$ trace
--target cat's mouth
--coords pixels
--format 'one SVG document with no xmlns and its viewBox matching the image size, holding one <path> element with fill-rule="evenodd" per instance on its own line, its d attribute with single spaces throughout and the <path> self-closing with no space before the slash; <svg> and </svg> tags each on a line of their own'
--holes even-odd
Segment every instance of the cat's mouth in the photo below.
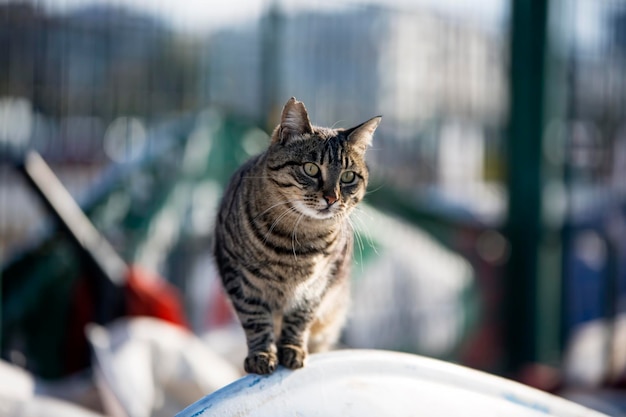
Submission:
<svg viewBox="0 0 626 417">
<path fill-rule="evenodd" d="M 321 217 L 326 219 L 327 218 L 333 217 L 336 213 L 337 210 L 335 209 L 331 206 L 325 208 L 317 210 L 319 214 Z"/>
<path fill-rule="evenodd" d="M 330 206 L 322 208 L 312 207 L 302 202 L 297 201 L 294 205 L 297 210 L 302 214 L 310 218 L 321 220 L 327 220 L 337 215 L 338 208 L 334 206 Z"/>
</svg>

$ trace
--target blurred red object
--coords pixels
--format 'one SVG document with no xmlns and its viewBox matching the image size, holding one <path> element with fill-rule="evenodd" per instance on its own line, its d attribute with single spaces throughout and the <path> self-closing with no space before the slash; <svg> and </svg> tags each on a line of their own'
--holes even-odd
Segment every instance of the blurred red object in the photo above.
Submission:
<svg viewBox="0 0 626 417">
<path fill-rule="evenodd" d="M 148 316 L 161 319 L 168 322 L 188 328 L 188 324 L 182 304 L 180 294 L 178 289 L 160 277 L 136 265 L 130 266 L 127 272 L 125 289 L 126 313 L 129 316 Z"/>
</svg>

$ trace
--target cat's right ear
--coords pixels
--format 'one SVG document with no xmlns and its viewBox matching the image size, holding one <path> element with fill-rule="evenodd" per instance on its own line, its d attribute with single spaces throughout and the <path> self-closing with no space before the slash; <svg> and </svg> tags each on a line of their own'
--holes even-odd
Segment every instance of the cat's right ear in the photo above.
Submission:
<svg viewBox="0 0 626 417">
<path fill-rule="evenodd" d="M 292 97 L 287 102 L 284 107 L 282 112 L 280 125 L 278 127 L 272 138 L 272 143 L 278 142 L 285 143 L 295 137 L 300 137 L 304 135 L 313 133 L 313 129 L 306 109 L 303 103 Z"/>
</svg>

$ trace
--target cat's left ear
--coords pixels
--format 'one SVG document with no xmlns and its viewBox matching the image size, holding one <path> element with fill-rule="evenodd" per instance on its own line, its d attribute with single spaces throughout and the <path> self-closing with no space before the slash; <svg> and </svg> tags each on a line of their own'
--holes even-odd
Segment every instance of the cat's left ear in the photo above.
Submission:
<svg viewBox="0 0 626 417">
<path fill-rule="evenodd" d="M 376 116 L 357 126 L 347 130 L 348 135 L 347 139 L 352 148 L 361 154 L 364 154 L 367 149 L 371 145 L 374 133 L 376 129 L 382 120 L 382 116 Z"/>
</svg>

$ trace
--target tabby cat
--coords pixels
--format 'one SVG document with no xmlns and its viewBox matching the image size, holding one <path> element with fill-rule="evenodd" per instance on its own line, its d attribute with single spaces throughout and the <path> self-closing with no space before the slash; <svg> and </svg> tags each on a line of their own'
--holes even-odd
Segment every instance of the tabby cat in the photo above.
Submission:
<svg viewBox="0 0 626 417">
<path fill-rule="evenodd" d="M 284 107 L 280 123 L 273 132 L 269 148 L 243 165 L 233 176 L 221 203 L 216 224 L 214 253 L 225 290 L 229 296 L 246 335 L 248 351 L 244 364 L 245 372 L 261 374 L 272 373 L 279 363 L 294 370 L 303 366 L 307 353 L 327 350 L 337 341 L 346 316 L 349 292 L 349 269 L 351 264 L 353 237 L 348 216 L 365 194 L 369 173 L 364 158 L 381 118 L 375 117 L 351 129 L 336 129 L 312 126 L 303 103 L 291 98 Z"/>
</svg>

